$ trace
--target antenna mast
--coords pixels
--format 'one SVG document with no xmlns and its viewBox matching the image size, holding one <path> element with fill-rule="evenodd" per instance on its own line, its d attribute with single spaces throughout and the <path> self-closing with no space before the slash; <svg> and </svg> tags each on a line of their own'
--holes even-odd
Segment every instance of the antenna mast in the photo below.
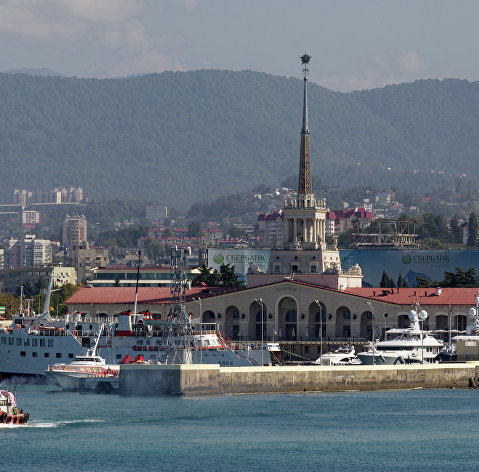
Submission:
<svg viewBox="0 0 479 472">
<path fill-rule="evenodd" d="M 192 321 L 186 311 L 185 304 L 186 284 L 187 286 L 186 273 L 186 249 L 175 247 L 172 252 L 171 260 L 170 308 L 168 318 L 165 322 L 162 341 L 161 345 L 165 347 L 166 352 L 163 361 L 169 364 L 183 364 L 192 363 L 192 352 L 194 347 L 193 330 Z"/>
</svg>

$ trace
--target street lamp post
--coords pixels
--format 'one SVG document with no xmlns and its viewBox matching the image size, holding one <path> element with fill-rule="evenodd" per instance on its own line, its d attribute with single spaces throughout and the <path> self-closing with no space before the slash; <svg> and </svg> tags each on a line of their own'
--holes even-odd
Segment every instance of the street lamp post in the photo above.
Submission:
<svg viewBox="0 0 479 472">
<path fill-rule="evenodd" d="M 425 310 L 421 310 L 418 315 L 421 322 L 421 363 L 424 364 L 424 322 L 428 315 L 426 311 Z"/>
<path fill-rule="evenodd" d="M 202 351 L 203 353 L 202 345 L 203 341 L 202 334 L 202 315 L 201 298 L 196 299 L 192 297 L 192 300 L 198 303 L 199 303 L 199 307 L 200 331 L 200 343 L 201 341 L 200 350 L 200 362 L 202 365 Z"/>
<path fill-rule="evenodd" d="M 259 300 L 257 299 L 254 300 L 261 305 L 261 363 L 262 367 L 264 365 L 263 360 L 264 347 L 263 345 L 264 331 L 264 327 L 263 325 L 264 321 L 263 310 L 264 312 L 263 302 L 262 298 L 259 298 Z"/>
<path fill-rule="evenodd" d="M 367 301 L 366 304 L 370 307 L 371 311 L 371 324 L 372 322 L 371 331 L 371 338 L 372 356 L 372 365 L 375 365 L 375 354 L 374 349 L 375 351 L 374 342 L 374 310 L 371 302 Z"/>
<path fill-rule="evenodd" d="M 318 306 L 320 310 L 319 312 L 320 314 L 320 360 L 322 356 L 322 330 L 323 332 L 322 323 L 322 315 L 323 315 L 321 306 L 318 300 L 314 300 L 314 301 Z"/>
</svg>

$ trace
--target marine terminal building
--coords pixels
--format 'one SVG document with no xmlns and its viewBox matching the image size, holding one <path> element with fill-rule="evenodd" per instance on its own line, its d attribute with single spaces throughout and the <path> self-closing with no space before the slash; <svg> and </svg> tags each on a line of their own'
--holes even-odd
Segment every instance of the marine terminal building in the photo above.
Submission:
<svg viewBox="0 0 479 472">
<path fill-rule="evenodd" d="M 323 340 L 336 341 L 365 341 L 370 339 L 374 325 L 374 338 L 382 338 L 386 329 L 409 327 L 408 312 L 417 305 L 429 314 L 424 323 L 424 330 L 437 330 L 446 338 L 449 327 L 453 330 L 465 331 L 469 308 L 474 306 L 478 288 L 446 288 L 440 289 L 396 288 L 392 289 L 364 288 L 333 289 L 295 280 L 285 279 L 283 281 L 250 288 L 217 288 L 197 287 L 186 290 L 186 310 L 197 316 L 201 315 L 203 322 L 214 323 L 233 340 L 246 341 L 261 340 L 261 328 L 265 340 L 275 340 L 287 342 L 319 341 L 322 333 Z M 135 287 L 114 287 L 102 288 L 84 287 L 66 301 L 70 313 L 77 312 L 88 313 L 94 317 L 98 316 L 108 322 L 115 322 L 122 311 L 133 310 L 135 293 Z M 138 287 L 138 311 L 148 311 L 163 318 L 168 315 L 170 306 L 170 289 L 163 287 Z"/>
<path fill-rule="evenodd" d="M 247 277 L 249 286 L 238 288 L 191 288 L 186 291 L 186 309 L 206 323 L 215 323 L 234 341 L 273 340 L 292 344 L 300 342 L 305 354 L 315 355 L 319 340 L 364 342 L 368 339 L 382 337 L 387 329 L 409 327 L 408 313 L 413 308 L 425 310 L 430 314 L 424 323 L 423 329 L 437 330 L 445 335 L 451 329 L 461 331 L 465 330 L 469 308 L 475 306 L 476 288 L 419 289 L 415 288 L 386 289 L 362 287 L 363 272 L 357 264 L 343 271 L 336 242 L 330 245 L 326 244 L 326 202 L 312 194 L 310 163 L 307 90 L 309 55 L 301 56 L 304 75 L 303 121 L 301 135 L 299 179 L 297 197 L 293 200 L 285 202 L 283 213 L 282 241 L 271 250 L 268 267 L 251 264 Z M 66 301 L 70 312 L 81 312 L 101 317 L 106 321 L 115 322 L 122 311 L 134 310 L 135 287 L 116 287 L 94 288 L 83 288 Z M 160 318 L 167 317 L 170 309 L 170 289 L 165 287 L 138 287 L 138 311 L 148 311 Z M 224 260 L 219 252 L 212 258 L 219 264 Z"/>
</svg>

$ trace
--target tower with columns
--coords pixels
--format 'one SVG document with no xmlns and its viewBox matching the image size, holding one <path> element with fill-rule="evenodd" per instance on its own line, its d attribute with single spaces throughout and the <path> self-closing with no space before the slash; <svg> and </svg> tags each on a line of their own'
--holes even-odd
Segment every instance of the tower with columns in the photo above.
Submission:
<svg viewBox="0 0 479 472">
<path fill-rule="evenodd" d="M 306 274 L 320 274 L 325 272 L 341 274 L 341 267 L 339 253 L 336 242 L 327 246 L 325 237 L 326 227 L 326 202 L 324 198 L 316 198 L 312 191 L 309 139 L 310 133 L 308 122 L 308 79 L 310 56 L 305 53 L 301 58 L 303 77 L 303 118 L 301 134 L 299 176 L 297 198 L 285 202 L 283 213 L 283 240 L 282 249 L 273 249 L 270 258 L 269 272 L 279 274 L 301 273 Z"/>
</svg>

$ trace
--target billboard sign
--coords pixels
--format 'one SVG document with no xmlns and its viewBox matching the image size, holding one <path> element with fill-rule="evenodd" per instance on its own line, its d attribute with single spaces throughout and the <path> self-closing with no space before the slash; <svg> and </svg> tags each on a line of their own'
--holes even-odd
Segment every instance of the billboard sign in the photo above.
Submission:
<svg viewBox="0 0 479 472">
<path fill-rule="evenodd" d="M 230 249 L 226 248 L 214 249 L 208 248 L 208 266 L 219 271 L 221 264 L 229 264 L 231 267 L 235 265 L 235 270 L 242 280 L 245 279 L 249 267 L 257 268 L 263 272 L 267 273 L 270 255 L 270 249 Z"/>
<path fill-rule="evenodd" d="M 368 286 L 379 287 L 383 271 L 397 283 L 400 273 L 407 281 L 409 287 L 416 286 L 416 276 L 422 276 L 431 282 L 436 281 L 441 282 L 444 278 L 444 271 L 455 272 L 457 267 L 463 270 L 474 268 L 479 276 L 479 250 L 418 250 L 364 249 L 354 250 L 340 250 L 341 264 L 343 271 L 357 263 L 361 267 L 363 275 L 363 285 Z"/>
</svg>

